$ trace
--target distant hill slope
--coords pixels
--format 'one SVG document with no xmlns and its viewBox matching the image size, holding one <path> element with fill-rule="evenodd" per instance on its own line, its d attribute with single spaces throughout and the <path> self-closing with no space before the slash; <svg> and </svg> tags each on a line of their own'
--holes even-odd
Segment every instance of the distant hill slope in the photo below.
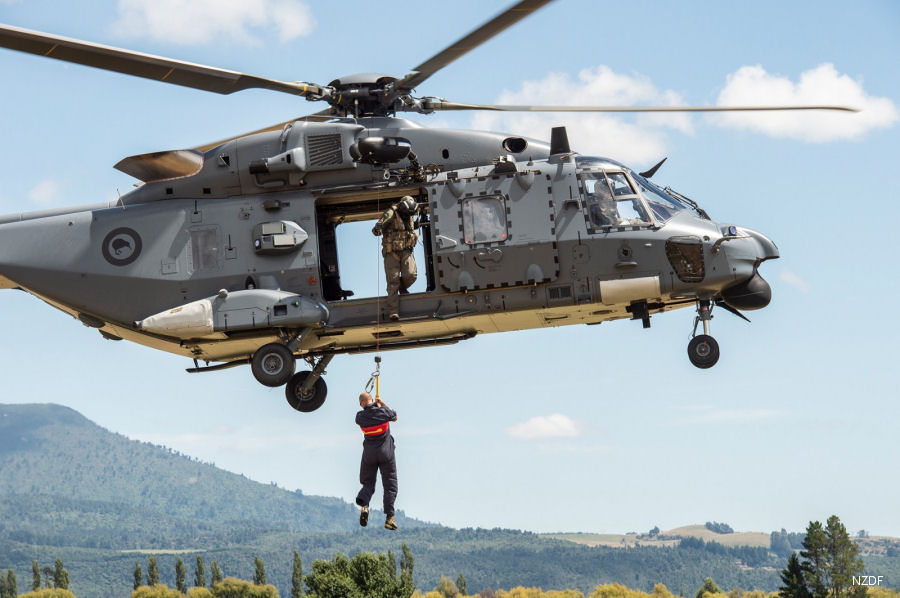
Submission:
<svg viewBox="0 0 900 598">
<path fill-rule="evenodd" d="M 129 549 L 144 548 L 156 549 L 241 543 L 267 532 L 344 531 L 356 528 L 356 507 L 339 499 L 304 495 L 254 481 L 148 443 L 131 440 L 101 428 L 70 408 L 57 405 L 0 405 L 0 480 L 0 525 L 6 538 L 37 544 Z M 401 516 L 399 524 L 412 528 L 423 523 Z"/>
</svg>

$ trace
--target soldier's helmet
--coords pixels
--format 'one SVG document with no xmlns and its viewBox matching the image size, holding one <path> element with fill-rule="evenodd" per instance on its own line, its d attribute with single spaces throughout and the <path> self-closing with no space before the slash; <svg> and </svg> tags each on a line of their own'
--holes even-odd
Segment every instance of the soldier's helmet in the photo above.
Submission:
<svg viewBox="0 0 900 598">
<path fill-rule="evenodd" d="M 415 215 L 418 211 L 418 207 L 415 200 L 410 196 L 404 196 L 398 204 L 398 211 L 403 218 Z"/>
</svg>

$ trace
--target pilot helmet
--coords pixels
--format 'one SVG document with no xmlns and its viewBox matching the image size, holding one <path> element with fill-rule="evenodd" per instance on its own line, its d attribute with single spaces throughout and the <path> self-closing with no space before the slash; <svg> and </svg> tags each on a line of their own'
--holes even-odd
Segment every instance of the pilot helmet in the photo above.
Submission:
<svg viewBox="0 0 900 598">
<path fill-rule="evenodd" d="M 418 210 L 417 202 L 410 196 L 404 196 L 398 204 L 397 209 L 402 217 L 409 217 L 415 215 Z"/>
</svg>

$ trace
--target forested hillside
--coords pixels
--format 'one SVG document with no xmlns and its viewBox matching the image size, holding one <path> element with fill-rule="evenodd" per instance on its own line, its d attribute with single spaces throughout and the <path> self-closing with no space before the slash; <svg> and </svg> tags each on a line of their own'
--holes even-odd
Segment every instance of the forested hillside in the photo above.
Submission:
<svg viewBox="0 0 900 598">
<path fill-rule="evenodd" d="M 265 532 L 339 531 L 356 527 L 356 507 L 339 499 L 304 495 L 257 482 L 148 443 L 137 442 L 99 427 L 75 411 L 58 405 L 0 405 L 0 480 L 0 536 L 27 543 L 125 549 L 160 549 L 244 543 Z M 422 523 L 401 516 L 397 520 L 408 529 Z"/>
</svg>

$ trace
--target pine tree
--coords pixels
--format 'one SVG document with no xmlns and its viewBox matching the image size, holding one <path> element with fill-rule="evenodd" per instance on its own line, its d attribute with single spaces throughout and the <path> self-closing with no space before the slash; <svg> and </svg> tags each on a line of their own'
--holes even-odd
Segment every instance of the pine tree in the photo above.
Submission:
<svg viewBox="0 0 900 598">
<path fill-rule="evenodd" d="M 206 587 L 206 579 L 204 565 L 202 558 L 199 554 L 196 558 L 196 565 L 194 573 L 194 587 Z"/>
<path fill-rule="evenodd" d="M 150 556 L 148 560 L 147 585 L 150 586 L 154 586 L 159 584 L 159 573 L 157 565 L 155 556 Z"/>
<path fill-rule="evenodd" d="M 0 598 L 11 598 L 8 590 L 8 585 L 7 578 L 5 574 L 0 575 Z"/>
<path fill-rule="evenodd" d="M 852 586 L 852 577 L 861 573 L 864 567 L 863 562 L 859 555 L 859 548 L 851 539 L 845 527 L 836 515 L 832 515 L 827 521 L 825 529 L 826 543 L 826 552 L 828 560 L 828 571 L 827 584 L 829 588 L 829 597 L 834 598 L 843 598 L 849 595 L 864 595 L 866 588 L 862 586 Z"/>
<path fill-rule="evenodd" d="M 820 522 L 809 522 L 806 532 L 806 537 L 803 542 L 803 550 L 800 554 L 807 586 L 814 598 L 825 598 L 827 594 L 827 588 L 825 584 L 826 570 L 826 556 L 825 552 L 826 538 L 824 530 Z"/>
<path fill-rule="evenodd" d="M 63 568 L 63 563 L 60 558 L 56 558 L 53 577 L 55 587 L 61 589 L 68 589 L 69 579 L 67 570 Z"/>
<path fill-rule="evenodd" d="M 257 556 L 254 557 L 255 566 L 254 583 L 257 585 L 266 585 L 266 578 L 264 565 L 262 560 Z"/>
<path fill-rule="evenodd" d="M 179 557 L 176 562 L 175 569 L 176 589 L 183 594 L 187 593 L 186 580 L 186 572 L 183 560 Z"/>
<path fill-rule="evenodd" d="M 461 572 L 456 580 L 456 585 L 460 593 L 464 596 L 468 596 L 467 587 L 467 583 L 464 576 Z"/>
<path fill-rule="evenodd" d="M 292 582 L 291 591 L 291 598 L 299 598 L 303 595 L 302 584 L 303 586 L 302 564 L 300 556 L 295 549 L 293 553 Z"/>
<path fill-rule="evenodd" d="M 721 593 L 721 590 L 710 576 L 704 579 L 704 583 L 698 591 L 695 598 L 703 598 L 705 593 L 716 594 Z"/>
<path fill-rule="evenodd" d="M 135 562 L 133 577 L 133 589 L 135 590 L 141 586 L 143 575 L 142 569 L 139 563 Z"/>
<path fill-rule="evenodd" d="M 819 521 L 810 522 L 803 545 L 804 549 L 801 553 L 801 565 L 807 585 L 813 598 L 845 598 L 849 596 L 856 598 L 866 595 L 865 586 L 852 586 L 852 577 L 861 573 L 863 569 L 863 562 L 859 555 L 859 551 L 837 516 L 833 515 L 827 520 L 825 528 Z"/>
<path fill-rule="evenodd" d="M 9 594 L 10 598 L 15 598 L 18 596 L 17 581 L 14 571 L 11 568 L 7 570 L 7 590 Z"/>
<path fill-rule="evenodd" d="M 217 583 L 222 582 L 223 578 L 223 575 L 216 561 L 214 559 L 211 563 L 211 574 L 210 587 Z"/>
<path fill-rule="evenodd" d="M 804 570 L 796 554 L 792 553 L 788 560 L 787 566 L 780 574 L 783 585 L 778 592 L 780 598 L 812 598 L 812 595 L 807 586 Z"/>
<path fill-rule="evenodd" d="M 32 560 L 32 569 L 33 577 L 32 586 L 32 590 L 36 592 L 41 589 L 41 570 L 37 560 Z"/>
</svg>

